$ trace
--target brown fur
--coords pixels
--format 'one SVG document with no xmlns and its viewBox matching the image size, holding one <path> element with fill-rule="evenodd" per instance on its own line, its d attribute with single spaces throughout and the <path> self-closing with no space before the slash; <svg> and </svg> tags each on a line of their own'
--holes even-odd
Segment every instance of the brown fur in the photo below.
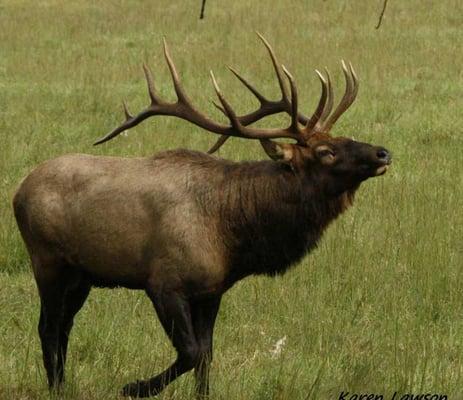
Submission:
<svg viewBox="0 0 463 400">
<path fill-rule="evenodd" d="M 161 321 L 179 354 L 177 361 L 165 371 L 149 380 L 126 385 L 124 395 L 146 396 L 159 393 L 172 379 L 194 367 L 198 377 L 199 393 L 207 393 L 207 365 L 212 355 L 212 329 L 222 294 L 238 280 L 253 274 L 279 275 L 296 263 L 315 246 L 328 225 L 350 206 L 359 184 L 387 162 L 376 154 L 383 149 L 345 139 L 332 139 L 326 135 L 317 138 L 310 146 L 286 145 L 291 156 L 288 162 L 261 161 L 235 163 L 201 153 L 184 150 L 168 151 L 149 158 L 125 158 L 66 155 L 39 165 L 23 182 L 14 197 L 15 217 L 29 252 L 42 303 L 41 320 L 39 326 L 45 365 L 50 386 L 62 381 L 68 337 L 74 316 L 83 304 L 92 286 L 123 287 L 145 290 L 151 299 Z M 336 152 L 336 157 L 326 154 L 326 146 Z"/>
</svg>

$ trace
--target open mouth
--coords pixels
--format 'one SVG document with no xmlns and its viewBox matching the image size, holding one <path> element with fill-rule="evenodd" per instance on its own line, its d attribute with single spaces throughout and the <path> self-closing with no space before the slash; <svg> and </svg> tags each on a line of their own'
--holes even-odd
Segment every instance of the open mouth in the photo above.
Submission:
<svg viewBox="0 0 463 400">
<path fill-rule="evenodd" d="M 387 170 L 389 166 L 387 163 L 386 165 L 380 166 L 380 167 L 376 169 L 375 174 L 375 176 L 379 176 L 384 174 Z"/>
</svg>

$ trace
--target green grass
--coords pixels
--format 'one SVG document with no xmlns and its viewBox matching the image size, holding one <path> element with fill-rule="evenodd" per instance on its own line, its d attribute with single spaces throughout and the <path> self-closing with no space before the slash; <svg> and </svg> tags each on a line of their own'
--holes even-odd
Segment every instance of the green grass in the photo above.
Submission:
<svg viewBox="0 0 463 400">
<path fill-rule="evenodd" d="M 200 1 L 81 1 L 75 2 L 2 0 L 0 8 L 0 399 L 48 399 L 36 326 L 39 302 L 26 254 L 12 215 L 11 198 L 22 177 L 41 161 L 69 152 L 138 156 L 178 147 L 205 150 L 216 138 L 182 121 L 159 117 L 104 145 L 94 148 L 90 144 L 122 120 L 120 101 L 125 98 L 134 112 L 148 103 L 141 65 L 146 60 L 153 68 L 162 95 L 173 100 L 173 92 L 160 45 L 165 35 L 188 92 L 200 108 L 216 118 L 222 118 L 209 102 L 213 95 L 207 71 L 213 69 L 225 94 L 241 113 L 257 105 L 224 66 L 233 64 L 269 96 L 277 96 L 277 86 L 263 47 L 253 32 L 263 32 L 297 80 L 303 109 L 312 110 L 320 95 L 314 69 L 329 66 L 339 94 L 343 85 L 339 59 L 352 60 L 362 81 L 356 104 L 339 122 L 334 132 L 388 147 L 394 154 L 394 165 L 384 177 L 364 183 L 351 210 L 330 227 L 319 248 L 283 278 L 248 278 L 226 294 L 217 322 L 212 379 L 213 399 L 337 399 L 341 391 L 363 393 L 434 392 L 447 394 L 451 400 L 463 399 L 463 218 L 462 129 L 463 57 L 459 47 L 463 39 L 463 3 L 457 0 L 390 2 L 381 29 L 374 29 L 383 2 L 313 1 L 207 1 L 205 20 L 198 20 Z M 59 399 L 117 399 L 120 386 L 129 381 L 155 374 L 175 357 L 147 299 L 139 292 L 121 290 L 94 290 L 76 321 L 71 340 L 66 389 Z M 241 140 L 230 140 L 219 155 L 235 160 L 264 158 L 259 145 Z M 162 398 L 185 399 L 191 396 L 194 381 L 188 375 L 169 387 Z M 270 354 L 276 342 L 287 337 L 280 356 Z M 277 126 L 283 122 L 278 117 L 266 123 Z"/>
</svg>

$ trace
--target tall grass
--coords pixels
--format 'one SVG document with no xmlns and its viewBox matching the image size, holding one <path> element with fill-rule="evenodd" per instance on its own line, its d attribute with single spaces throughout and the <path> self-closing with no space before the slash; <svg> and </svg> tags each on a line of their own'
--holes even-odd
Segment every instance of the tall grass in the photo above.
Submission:
<svg viewBox="0 0 463 400">
<path fill-rule="evenodd" d="M 297 80 L 303 107 L 309 113 L 317 102 L 320 88 L 312 69 L 328 66 L 340 94 L 341 88 L 340 58 L 353 61 L 362 82 L 358 101 L 339 122 L 334 132 L 388 147 L 394 154 L 394 164 L 386 176 L 364 183 L 353 208 L 329 229 L 317 251 L 284 276 L 277 278 L 248 278 L 226 294 L 217 322 L 212 379 L 214 399 L 337 399 L 341 391 L 384 394 L 434 392 L 447 394 L 449 399 L 463 399 L 463 297 L 462 128 L 463 58 L 459 46 L 463 39 L 463 3 L 457 0 L 390 2 L 380 30 L 374 29 L 382 2 L 314 1 L 208 1 L 205 20 L 198 20 L 200 1 L 80 1 L 76 2 L 3 0 L 0 4 L 0 399 L 48 399 L 36 326 L 39 303 L 28 260 L 12 216 L 11 198 L 22 177 L 41 161 L 69 152 L 137 156 L 177 147 L 205 150 L 215 138 L 182 121 L 159 117 L 102 146 L 92 148 L 91 143 L 122 120 L 120 101 L 126 98 L 134 111 L 148 103 L 141 65 L 145 60 L 152 66 L 162 95 L 173 100 L 173 92 L 160 47 L 165 35 L 186 87 L 197 105 L 215 118 L 222 118 L 210 103 L 213 93 L 207 73 L 213 68 L 224 92 L 241 113 L 257 105 L 224 66 L 233 64 L 269 96 L 279 94 L 265 51 L 252 31 L 263 32 Z M 70 399 L 117 399 L 119 388 L 128 381 L 155 374 L 175 357 L 147 299 L 140 293 L 121 290 L 94 290 L 77 319 L 71 340 L 65 392 L 54 397 Z M 241 140 L 230 140 L 219 155 L 235 160 L 264 158 L 258 145 Z M 160 397 L 176 399 L 190 398 L 193 389 L 192 376 L 185 376 Z M 280 354 L 272 354 L 276 341 L 286 338 Z M 265 123 L 281 125 L 282 117 Z"/>
</svg>

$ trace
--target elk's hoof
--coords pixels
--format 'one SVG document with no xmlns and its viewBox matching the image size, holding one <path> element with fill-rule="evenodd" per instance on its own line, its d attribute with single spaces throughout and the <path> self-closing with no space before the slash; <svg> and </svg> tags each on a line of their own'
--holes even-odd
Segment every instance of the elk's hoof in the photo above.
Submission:
<svg viewBox="0 0 463 400">
<path fill-rule="evenodd" d="M 149 385 L 148 382 L 141 381 L 137 381 L 128 384 L 123 387 L 121 394 L 125 397 L 129 397 L 142 398 L 149 397 L 150 395 Z"/>
</svg>

